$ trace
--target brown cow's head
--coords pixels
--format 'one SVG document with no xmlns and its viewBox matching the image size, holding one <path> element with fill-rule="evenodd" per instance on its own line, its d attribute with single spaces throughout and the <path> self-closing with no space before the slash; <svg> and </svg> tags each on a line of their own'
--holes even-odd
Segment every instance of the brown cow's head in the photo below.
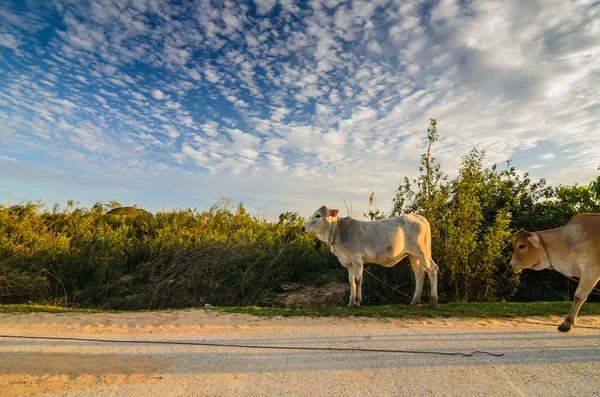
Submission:
<svg viewBox="0 0 600 397">
<path fill-rule="evenodd" d="M 314 234 L 318 234 L 326 231 L 332 219 L 333 218 L 337 217 L 339 211 L 336 209 L 329 209 L 325 206 L 323 206 L 315 212 L 310 219 L 302 228 L 302 230 L 308 233 Z"/>
<path fill-rule="evenodd" d="M 525 231 L 520 231 L 517 236 L 514 243 L 514 248 L 512 258 L 509 266 L 515 273 L 519 273 L 524 269 L 530 268 L 534 270 L 542 270 L 550 267 L 546 261 L 542 261 L 545 257 L 544 248 L 542 247 L 537 233 L 533 233 Z"/>
</svg>

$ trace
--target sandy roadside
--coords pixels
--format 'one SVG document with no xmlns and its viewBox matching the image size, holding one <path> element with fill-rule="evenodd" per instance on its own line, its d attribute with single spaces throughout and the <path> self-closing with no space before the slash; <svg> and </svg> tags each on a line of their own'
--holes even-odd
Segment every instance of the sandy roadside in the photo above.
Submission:
<svg viewBox="0 0 600 397">
<path fill-rule="evenodd" d="M 404 327 L 440 326 L 449 327 L 517 327 L 528 321 L 534 327 L 536 322 L 541 327 L 560 324 L 562 317 L 558 316 L 509 319 L 477 319 L 439 318 L 408 319 L 396 318 L 350 317 L 263 317 L 241 314 L 230 314 L 209 310 L 192 310 L 190 311 L 177 311 L 118 313 L 38 313 L 18 314 L 4 313 L 0 314 L 0 329 L 23 330 L 37 332 L 50 331 L 54 333 L 72 332 L 81 333 L 141 334 L 150 333 L 154 334 L 173 333 L 212 333 L 231 332 L 255 329 L 322 326 L 341 326 L 348 325 L 359 326 L 394 325 Z M 579 316 L 578 326 L 600 326 L 600 316 Z"/>
<path fill-rule="evenodd" d="M 305 317 L 269 318 L 238 314 L 226 314 L 205 310 L 186 311 L 107 314 L 60 313 L 0 314 L 0 334 L 9 335 L 91 337 L 116 339 L 163 340 L 206 340 L 224 342 L 262 340 L 281 344 L 318 343 L 329 345 L 352 340 L 357 335 L 401 335 L 405 338 L 424 334 L 439 335 L 454 344 L 454 336 L 468 334 L 499 337 L 513 333 L 517 335 L 539 332 L 552 338 L 564 336 L 555 332 L 555 327 L 561 322 L 561 317 L 543 318 L 467 320 L 454 318 L 434 319 L 316 318 Z M 73 395 L 90 395 L 117 390 L 127 395 L 147 395 L 135 390 L 151 390 L 168 395 L 189 395 L 181 389 L 160 388 L 170 382 L 179 386 L 193 384 L 198 377 L 206 377 L 207 385 L 215 379 L 242 385 L 243 395 L 259 395 L 271 389 L 261 389 L 255 394 L 246 386 L 244 375 L 251 384 L 251 377 L 243 371 L 224 368 L 217 374 L 205 375 L 205 368 L 198 368 L 196 372 L 179 369 L 195 361 L 185 355 L 172 355 L 177 348 L 128 346 L 54 341 L 45 342 L 10 339 L 0 339 L 0 396 L 37 395 L 69 392 Z M 600 316 L 579 318 L 580 334 L 591 335 L 600 331 L 582 327 L 600 327 Z M 232 389 L 222 388 L 223 384 L 218 382 L 203 390 L 208 395 L 231 395 Z M 246 360 L 245 354 L 258 354 L 255 359 L 267 368 L 274 365 L 272 372 L 287 372 L 288 362 L 283 370 L 279 362 L 262 363 L 264 356 L 257 353 L 243 353 Z M 214 350 L 215 357 L 230 353 L 214 348 L 208 348 Z M 422 343 L 427 349 L 431 346 L 442 348 L 446 345 Z M 361 343 L 372 343 L 368 338 L 360 339 Z M 595 372 L 596 381 L 600 382 L 600 372 Z M 369 346 L 377 348 L 390 346 L 386 344 Z M 309 395 L 296 389 L 298 395 Z M 338 380 L 333 380 L 333 385 L 339 386 Z M 237 366 L 237 360 L 230 365 Z"/>
</svg>

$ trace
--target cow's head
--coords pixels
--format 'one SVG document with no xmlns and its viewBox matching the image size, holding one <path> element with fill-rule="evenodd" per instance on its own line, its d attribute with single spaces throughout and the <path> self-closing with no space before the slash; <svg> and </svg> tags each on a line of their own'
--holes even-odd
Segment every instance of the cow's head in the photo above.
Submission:
<svg viewBox="0 0 600 397">
<path fill-rule="evenodd" d="M 318 234 L 326 231 L 328 226 L 331 222 L 332 218 L 337 217 L 339 210 L 335 209 L 329 209 L 325 206 L 321 206 L 312 216 L 306 224 L 302 227 L 302 231 L 313 234 Z"/>
<path fill-rule="evenodd" d="M 530 268 L 534 270 L 542 270 L 550 267 L 549 264 L 542 260 L 546 255 L 537 234 L 525 231 L 520 231 L 515 240 L 513 254 L 509 266 L 515 273 L 519 273 L 524 269 Z"/>
</svg>

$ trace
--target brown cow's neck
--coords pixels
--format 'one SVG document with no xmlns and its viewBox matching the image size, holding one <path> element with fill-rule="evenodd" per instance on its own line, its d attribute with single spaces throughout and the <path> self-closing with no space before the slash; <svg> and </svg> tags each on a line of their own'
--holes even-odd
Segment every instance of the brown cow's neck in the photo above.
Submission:
<svg viewBox="0 0 600 397">
<path fill-rule="evenodd" d="M 537 232 L 540 242 L 545 253 L 550 267 L 562 274 L 570 276 L 577 276 L 573 271 L 573 266 L 576 265 L 573 261 L 568 249 L 556 249 L 562 246 L 561 243 L 565 241 L 568 236 L 565 235 L 565 227 L 558 228 Z"/>
<path fill-rule="evenodd" d="M 543 237 L 542 236 L 538 234 L 538 238 L 540 243 L 544 250 L 551 270 L 552 269 L 555 268 L 554 267 L 550 257 L 550 254 L 547 247 Z"/>
</svg>

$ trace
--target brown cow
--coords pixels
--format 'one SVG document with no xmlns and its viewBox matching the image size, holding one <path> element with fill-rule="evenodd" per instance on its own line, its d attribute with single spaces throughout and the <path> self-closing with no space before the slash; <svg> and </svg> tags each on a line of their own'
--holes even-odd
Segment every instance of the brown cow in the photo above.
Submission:
<svg viewBox="0 0 600 397">
<path fill-rule="evenodd" d="M 574 302 L 571 310 L 558 329 L 564 333 L 570 330 L 582 305 L 600 278 L 600 214 L 579 214 L 571 219 L 566 225 L 555 229 L 534 232 L 520 231 L 516 238 L 510 266 L 513 271 L 517 273 L 529 267 L 534 270 L 553 269 L 568 277 L 578 277 L 580 281 L 574 296 Z"/>
</svg>

